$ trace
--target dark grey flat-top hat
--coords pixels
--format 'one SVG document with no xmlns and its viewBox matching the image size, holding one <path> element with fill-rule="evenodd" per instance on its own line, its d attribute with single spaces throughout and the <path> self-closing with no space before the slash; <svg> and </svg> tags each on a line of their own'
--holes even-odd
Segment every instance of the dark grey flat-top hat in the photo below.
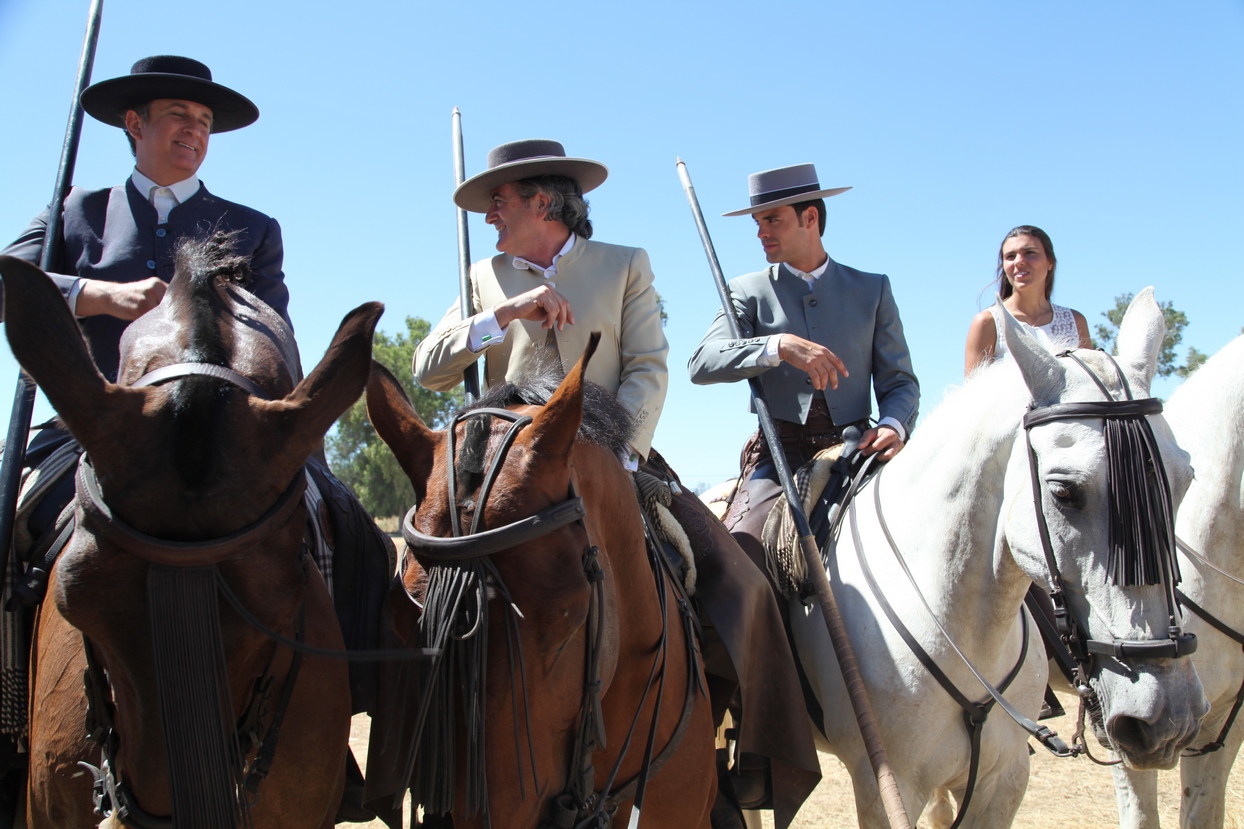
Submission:
<svg viewBox="0 0 1244 829">
<path fill-rule="evenodd" d="M 604 164 L 590 159 L 567 157 L 563 145 L 556 141 L 541 139 L 530 139 L 500 145 L 489 152 L 487 160 L 487 170 L 468 179 L 456 188 L 453 199 L 458 206 L 469 211 L 483 213 L 489 211 L 492 191 L 504 184 L 542 175 L 560 175 L 569 177 L 578 182 L 584 193 L 596 188 L 607 179 L 608 169 Z"/>
<path fill-rule="evenodd" d="M 752 214 L 777 207 L 831 197 L 851 189 L 847 187 L 824 189 L 820 187 L 814 165 L 809 163 L 774 169 L 751 174 L 748 179 L 751 207 L 721 214 L 725 216 L 736 216 Z"/>
<path fill-rule="evenodd" d="M 103 123 L 124 128 L 125 112 L 157 99 L 171 99 L 191 101 L 210 108 L 213 115 L 212 133 L 226 132 L 247 126 L 259 118 L 258 109 L 249 99 L 231 89 L 213 82 L 210 69 L 200 61 L 178 56 L 154 56 L 139 60 L 133 66 L 129 75 L 102 81 L 90 86 L 81 93 L 80 103 L 86 112 Z"/>
</svg>

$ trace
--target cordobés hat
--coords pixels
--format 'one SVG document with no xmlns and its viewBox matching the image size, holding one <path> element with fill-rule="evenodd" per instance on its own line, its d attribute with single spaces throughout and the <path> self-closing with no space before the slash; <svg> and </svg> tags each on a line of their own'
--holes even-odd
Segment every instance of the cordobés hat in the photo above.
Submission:
<svg viewBox="0 0 1244 829">
<path fill-rule="evenodd" d="M 609 172 L 605 164 L 589 159 L 567 157 L 563 145 L 556 141 L 541 139 L 530 139 L 500 145 L 489 152 L 487 160 L 487 170 L 468 179 L 456 188 L 453 198 L 456 205 L 471 212 L 486 213 L 490 208 L 491 191 L 504 184 L 542 175 L 562 175 L 576 180 L 584 193 L 594 189 L 604 182 Z"/>
<path fill-rule="evenodd" d="M 752 214 L 777 207 L 834 196 L 852 188 L 848 186 L 821 190 L 814 165 L 809 163 L 774 169 L 751 174 L 748 178 L 751 207 L 721 214 L 725 216 L 736 216 Z"/>
<path fill-rule="evenodd" d="M 82 92 L 80 102 L 86 112 L 101 122 L 125 129 L 125 112 L 157 99 L 174 99 L 191 101 L 210 108 L 213 114 L 212 133 L 226 132 L 247 126 L 259 118 L 258 109 L 248 98 L 226 87 L 213 82 L 210 69 L 200 61 L 178 56 L 154 56 L 139 60 L 133 66 L 129 75 L 110 79 L 91 85 Z"/>
</svg>

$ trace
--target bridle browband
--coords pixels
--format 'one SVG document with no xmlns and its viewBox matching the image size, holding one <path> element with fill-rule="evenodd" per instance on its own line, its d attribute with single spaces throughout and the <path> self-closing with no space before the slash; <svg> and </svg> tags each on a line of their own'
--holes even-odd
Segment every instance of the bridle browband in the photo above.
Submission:
<svg viewBox="0 0 1244 829">
<path fill-rule="evenodd" d="M 1154 398 L 1135 400 L 1121 368 L 1109 355 L 1105 355 L 1115 370 L 1127 399 L 1117 400 L 1095 372 L 1072 352 L 1068 351 L 1057 356 L 1070 358 L 1086 372 L 1107 399 L 1103 401 L 1065 403 L 1042 407 L 1032 406 L 1023 418 L 1033 497 L 1039 534 L 1050 577 L 1050 597 L 1054 605 L 1056 625 L 1062 641 L 1066 644 L 1087 678 L 1089 661 L 1095 656 L 1107 656 L 1122 660 L 1174 658 L 1188 655 L 1196 651 L 1196 635 L 1181 632 L 1174 590 L 1179 577 L 1175 556 L 1173 505 L 1169 484 L 1156 440 L 1146 417 L 1162 412 L 1162 402 Z M 1087 636 L 1087 629 L 1071 616 L 1051 541 L 1045 513 L 1038 461 L 1031 439 L 1031 428 L 1054 421 L 1099 417 L 1106 421 L 1107 455 L 1112 467 L 1118 466 L 1116 457 L 1127 449 L 1141 453 L 1155 484 L 1158 514 L 1145 524 L 1158 529 L 1142 540 L 1157 558 L 1160 573 L 1147 573 L 1149 584 L 1162 583 L 1168 611 L 1167 638 L 1159 640 L 1096 640 Z M 1132 428 L 1133 444 L 1125 448 L 1113 444 L 1120 439 L 1111 422 Z M 1112 497 L 1110 521 L 1112 541 L 1118 524 L 1123 520 L 1117 498 Z M 1115 581 L 1131 585 L 1135 569 L 1128 571 L 1124 562 L 1115 572 Z M 1119 481 L 1113 473 L 1108 480 L 1108 487 L 1134 487 L 1136 481 Z M 1145 551 L 1136 549 L 1133 554 L 1140 557 Z M 1122 580 L 1117 576 L 1120 568 L 1125 574 Z M 1134 489 L 1124 494 L 1137 497 Z"/>
</svg>

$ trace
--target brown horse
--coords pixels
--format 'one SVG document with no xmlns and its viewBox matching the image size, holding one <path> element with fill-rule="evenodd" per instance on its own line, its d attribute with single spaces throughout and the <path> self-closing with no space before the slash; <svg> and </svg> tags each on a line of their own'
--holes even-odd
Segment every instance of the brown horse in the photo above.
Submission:
<svg viewBox="0 0 1244 829">
<path fill-rule="evenodd" d="M 421 750 L 411 778 L 394 781 L 430 812 L 451 814 L 455 828 L 531 829 L 537 826 L 603 826 L 602 815 L 613 812 L 614 825 L 626 826 L 640 793 L 644 827 L 706 828 L 716 791 L 713 726 L 687 603 L 657 553 L 650 555 L 632 481 L 615 453 L 630 435 L 631 420 L 607 392 L 583 381 L 584 370 L 599 338 L 595 336 L 581 361 L 555 389 L 551 381 L 541 394 L 508 386 L 496 389 L 442 433 L 425 428 L 390 373 L 374 363 L 367 396 L 369 417 L 413 483 L 418 505 L 407 518 L 403 535 L 425 573 L 408 556 L 405 585 L 420 605 L 423 644 L 443 648 L 442 673 L 423 668 Z M 410 618 L 411 597 L 398 590 L 394 618 Z"/>
<path fill-rule="evenodd" d="M 208 242 L 185 245 L 178 253 L 176 274 L 161 305 L 129 326 L 123 338 L 119 383 L 109 383 L 99 373 L 60 292 L 36 267 L 2 257 L 7 335 L 19 363 L 34 377 L 86 454 L 76 477 L 76 528 L 53 570 L 38 624 L 33 673 L 28 824 L 34 827 L 93 827 L 92 776 L 79 761 L 97 765 L 108 825 L 200 827 L 331 827 L 342 795 L 350 713 L 346 663 L 340 660 L 295 655 L 289 639 L 322 649 L 343 650 L 341 633 L 325 583 L 304 549 L 303 465 L 335 420 L 363 392 L 380 304 L 366 304 L 347 315 L 322 362 L 303 380 L 291 332 L 275 313 L 244 290 L 245 261 L 232 256 L 227 235 Z"/>
</svg>

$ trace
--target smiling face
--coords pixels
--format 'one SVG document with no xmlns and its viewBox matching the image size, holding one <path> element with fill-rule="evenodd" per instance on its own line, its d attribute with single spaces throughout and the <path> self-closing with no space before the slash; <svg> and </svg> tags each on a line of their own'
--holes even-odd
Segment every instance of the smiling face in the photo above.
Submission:
<svg viewBox="0 0 1244 829">
<path fill-rule="evenodd" d="M 542 226 L 548 207 L 548 199 L 539 193 L 529 199 L 523 199 L 515 183 L 506 183 L 495 189 L 491 195 L 490 209 L 486 212 L 485 221 L 496 228 L 498 235 L 496 246 L 498 251 L 514 256 L 529 258 L 533 252 L 541 247 L 547 228 Z"/>
<path fill-rule="evenodd" d="M 158 99 L 150 102 L 146 120 L 133 110 L 126 112 L 126 129 L 135 141 L 136 164 L 140 172 L 160 185 L 169 185 L 189 178 L 195 174 L 206 156 L 213 119 L 212 109 L 191 101 L 168 99 Z"/>
<path fill-rule="evenodd" d="M 1054 263 L 1049 257 L 1042 242 L 1036 237 L 1029 235 L 1018 235 L 1005 240 L 1001 253 L 1003 271 L 1015 292 L 1025 292 L 1030 291 L 1039 296 L 1046 295 L 1046 283 Z"/>
</svg>

